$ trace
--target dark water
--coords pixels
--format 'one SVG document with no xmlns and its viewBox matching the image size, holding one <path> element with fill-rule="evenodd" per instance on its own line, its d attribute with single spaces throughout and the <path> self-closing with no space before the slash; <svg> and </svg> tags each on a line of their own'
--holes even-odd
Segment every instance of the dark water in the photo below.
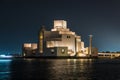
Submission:
<svg viewBox="0 0 120 80">
<path fill-rule="evenodd" d="M 120 60 L 114 59 L 80 59 L 0 59 L 0 80 L 120 80 Z"/>
</svg>

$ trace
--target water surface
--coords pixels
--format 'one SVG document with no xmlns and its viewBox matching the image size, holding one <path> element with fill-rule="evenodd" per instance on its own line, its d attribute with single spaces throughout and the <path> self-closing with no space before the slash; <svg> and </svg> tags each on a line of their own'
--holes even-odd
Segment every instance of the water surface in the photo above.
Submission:
<svg viewBox="0 0 120 80">
<path fill-rule="evenodd" d="M 23 58 L 21 59 L 0 59 L 0 80 L 120 80 L 120 60 L 118 59 L 32 59 L 34 58 L 28 59 Z"/>
</svg>

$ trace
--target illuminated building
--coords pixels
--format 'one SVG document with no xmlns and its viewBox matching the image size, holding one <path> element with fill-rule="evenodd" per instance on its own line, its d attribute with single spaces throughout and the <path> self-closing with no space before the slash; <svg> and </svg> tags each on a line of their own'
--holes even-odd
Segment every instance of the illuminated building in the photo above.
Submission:
<svg viewBox="0 0 120 80">
<path fill-rule="evenodd" d="M 44 33 L 45 29 L 43 25 L 39 32 L 38 37 L 38 53 L 43 53 L 43 48 L 44 50 L 43 45 L 44 47 L 43 43 L 44 37 Z"/>
<path fill-rule="evenodd" d="M 22 49 L 23 53 L 22 51 L 23 54 L 21 55 L 26 56 L 35 56 L 37 51 L 37 44 L 35 43 L 24 43 L 23 46 L 23 51 Z"/>
<path fill-rule="evenodd" d="M 78 36 L 75 32 L 71 31 L 68 27 L 67 29 L 67 22 L 64 20 L 54 20 L 53 29 L 52 29 L 49 31 L 44 28 L 46 27 L 42 27 L 39 32 L 38 37 L 38 43 L 33 45 L 36 47 L 33 50 L 32 45 L 34 44 L 29 43 L 25 43 L 23 47 L 23 52 L 24 56 L 30 56 L 34 55 L 43 56 L 70 56 L 83 57 L 94 56 L 98 56 L 93 53 L 97 54 L 97 49 L 92 48 L 92 38 L 90 38 L 90 43 L 91 41 L 89 48 L 85 48 L 84 46 L 84 42 L 81 40 L 81 36 Z"/>
<path fill-rule="evenodd" d="M 98 53 L 98 56 L 101 58 L 116 58 L 120 59 L 120 52 L 108 52 L 110 53 L 106 52 L 102 52 Z"/>
<path fill-rule="evenodd" d="M 52 56 L 54 51 L 54 54 L 58 54 L 56 55 L 57 57 L 60 53 L 60 50 L 59 52 L 55 50 L 61 49 L 61 51 L 62 53 L 62 50 L 64 50 L 67 52 L 60 56 L 76 56 L 76 53 L 83 52 L 84 54 L 84 43 L 85 42 L 81 41 L 81 36 L 77 36 L 75 33 L 75 32 L 69 30 L 71 29 L 67 28 L 67 22 L 63 20 L 54 20 L 54 24 L 53 29 L 50 30 L 52 31 L 46 31 L 45 29 L 43 32 L 41 28 L 41 30 L 43 34 L 44 38 L 43 43 L 42 41 L 42 45 L 44 43 L 45 48 L 44 46 L 45 51 L 44 49 L 43 54 L 45 56 L 49 56 L 47 55 Z M 41 42 L 41 41 L 39 38 L 39 42 Z M 40 49 L 41 48 L 37 49 L 40 50 Z M 60 48 L 64 48 L 62 49 Z M 40 35 L 39 36 L 40 38 Z M 67 55 L 64 55 L 65 54 Z"/>
</svg>

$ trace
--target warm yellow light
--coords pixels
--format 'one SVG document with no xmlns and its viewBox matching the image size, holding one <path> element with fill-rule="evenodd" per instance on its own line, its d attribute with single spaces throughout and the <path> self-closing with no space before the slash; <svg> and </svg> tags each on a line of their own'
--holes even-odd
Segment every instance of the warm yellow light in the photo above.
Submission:
<svg viewBox="0 0 120 80">
<path fill-rule="evenodd" d="M 83 53 L 78 53 L 78 56 L 83 57 L 85 57 L 87 55 Z"/>
<path fill-rule="evenodd" d="M 41 34 L 40 39 L 43 39 L 43 36 Z"/>
<path fill-rule="evenodd" d="M 24 47 L 31 47 L 31 43 L 24 43 Z"/>
<path fill-rule="evenodd" d="M 66 28 L 67 26 L 67 22 L 63 20 L 55 20 L 54 23 L 54 28 Z"/>
<path fill-rule="evenodd" d="M 42 53 L 43 53 L 43 33 L 41 31 L 39 38 L 40 39 L 39 44 L 39 50 L 40 48 L 39 52 Z"/>
</svg>

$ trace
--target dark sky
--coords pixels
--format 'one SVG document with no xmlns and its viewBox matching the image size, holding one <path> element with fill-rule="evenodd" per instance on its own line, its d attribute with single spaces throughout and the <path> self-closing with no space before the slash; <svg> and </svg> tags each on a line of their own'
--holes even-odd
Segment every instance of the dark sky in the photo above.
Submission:
<svg viewBox="0 0 120 80">
<path fill-rule="evenodd" d="M 9 53 L 20 53 L 21 51 L 21 47 L 24 42 L 37 42 L 37 38 L 38 30 L 40 29 L 41 25 L 45 25 L 48 30 L 52 29 L 54 19 L 63 19 L 67 21 L 68 22 L 68 26 L 71 30 L 76 32 L 77 34 L 82 36 L 82 40 L 85 42 L 85 46 L 88 46 L 89 39 L 88 35 L 91 34 L 93 35 L 93 46 L 98 48 L 100 52 L 101 51 L 120 51 L 120 1 L 118 0 L 32 0 L 0 0 L 0 53 Z"/>
</svg>

